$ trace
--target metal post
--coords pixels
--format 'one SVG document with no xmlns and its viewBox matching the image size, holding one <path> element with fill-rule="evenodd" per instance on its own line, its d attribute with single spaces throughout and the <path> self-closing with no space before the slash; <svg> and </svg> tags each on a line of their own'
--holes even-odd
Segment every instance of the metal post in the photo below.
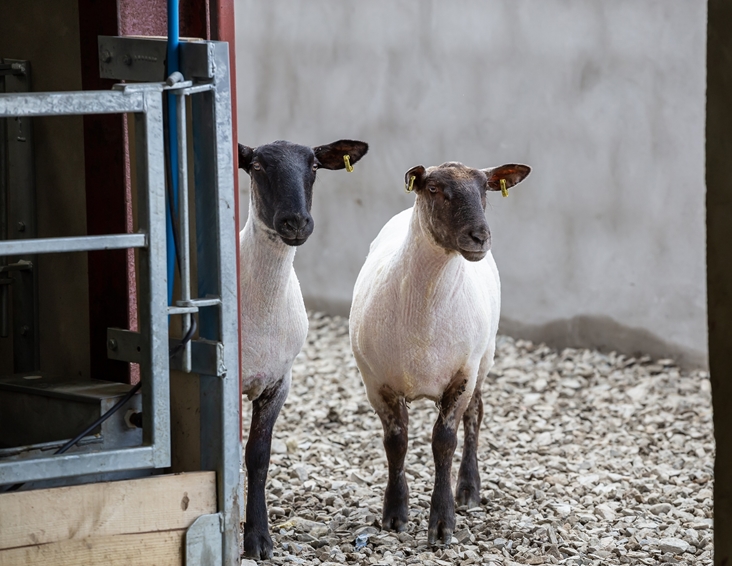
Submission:
<svg viewBox="0 0 732 566">
<path fill-rule="evenodd" d="M 143 114 L 135 114 L 135 145 L 137 153 L 136 167 L 137 171 L 138 208 L 139 224 L 148 234 L 148 247 L 140 252 L 140 297 L 145 297 L 139 304 L 139 323 L 145 349 L 141 366 L 141 380 L 143 384 L 143 443 L 155 446 L 155 467 L 170 466 L 170 417 L 169 382 L 166 239 L 165 215 L 166 211 L 165 189 L 162 90 L 161 86 L 158 91 L 144 91 L 144 104 L 148 111 Z"/>
<path fill-rule="evenodd" d="M 35 181 L 32 126 L 31 118 L 19 116 L 5 120 L 6 174 L 8 236 L 12 239 L 36 238 L 37 233 Z M 14 373 L 38 370 L 40 366 L 40 343 L 38 329 L 38 280 L 37 259 L 35 255 L 25 253 L 9 259 L 11 263 L 23 260 L 33 263 L 34 269 L 18 271 L 13 273 L 12 311 Z M 30 67 L 29 62 L 5 59 L 5 63 L 16 64 L 18 71 L 5 75 L 5 93 L 24 93 L 30 91 Z"/>
<path fill-rule="evenodd" d="M 240 539 L 239 533 L 242 507 L 241 465 L 242 451 L 240 434 L 241 408 L 238 341 L 238 312 L 235 209 L 231 98 L 228 47 L 225 42 L 210 42 L 215 65 L 214 90 L 192 96 L 194 154 L 195 158 L 197 271 L 199 296 L 220 295 L 221 309 L 202 309 L 199 316 L 201 337 L 221 341 L 225 344 L 224 357 L 227 373 L 225 378 L 201 375 L 201 466 L 217 471 L 219 508 L 224 518 L 224 565 L 239 565 Z"/>
<path fill-rule="evenodd" d="M 190 247 L 189 224 L 187 153 L 186 97 L 180 95 L 177 99 L 178 145 L 179 229 L 179 242 L 181 298 L 182 304 L 186 304 L 191 298 L 190 271 Z M 190 341 L 185 344 L 182 354 L 182 368 L 184 372 L 191 372 L 191 345 Z M 192 314 L 186 312 L 182 317 L 182 335 L 186 336 L 191 326 L 191 320 Z"/>
</svg>

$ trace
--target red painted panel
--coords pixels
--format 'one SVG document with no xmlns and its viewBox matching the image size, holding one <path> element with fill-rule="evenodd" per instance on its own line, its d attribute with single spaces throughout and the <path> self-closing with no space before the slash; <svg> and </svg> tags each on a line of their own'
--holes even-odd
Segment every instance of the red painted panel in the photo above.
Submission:
<svg viewBox="0 0 732 566">
<path fill-rule="evenodd" d="M 119 35 L 167 36 L 167 0 L 118 0 L 119 10 Z M 181 37 L 192 37 L 206 39 L 210 39 L 209 4 L 208 0 L 180 0 L 180 31 Z"/>
</svg>

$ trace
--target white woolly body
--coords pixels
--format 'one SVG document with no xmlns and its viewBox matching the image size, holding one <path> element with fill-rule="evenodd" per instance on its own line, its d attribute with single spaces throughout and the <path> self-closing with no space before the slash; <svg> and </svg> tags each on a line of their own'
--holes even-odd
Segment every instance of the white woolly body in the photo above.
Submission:
<svg viewBox="0 0 732 566">
<path fill-rule="evenodd" d="M 479 262 L 469 262 L 456 252 L 449 252 L 437 245 L 425 227 L 422 209 L 416 205 L 395 216 L 386 224 L 371 245 L 369 254 L 356 282 L 350 318 L 350 331 L 352 348 L 372 405 L 380 404 L 379 392 L 385 385 L 408 400 L 424 397 L 438 401 L 450 383 L 457 379 L 466 379 L 464 399 L 459 403 L 467 405 L 477 381 L 481 383 L 492 365 L 500 310 L 500 283 L 497 268 L 490 252 Z"/>
<path fill-rule="evenodd" d="M 274 231 L 266 227 L 257 216 L 253 199 L 246 225 L 240 233 L 240 290 L 242 346 L 241 358 L 242 391 L 251 400 L 257 399 L 265 388 L 284 378 L 289 381 L 293 362 L 305 342 L 308 328 L 308 320 L 299 283 L 293 267 L 295 247 L 286 245 Z"/>
</svg>

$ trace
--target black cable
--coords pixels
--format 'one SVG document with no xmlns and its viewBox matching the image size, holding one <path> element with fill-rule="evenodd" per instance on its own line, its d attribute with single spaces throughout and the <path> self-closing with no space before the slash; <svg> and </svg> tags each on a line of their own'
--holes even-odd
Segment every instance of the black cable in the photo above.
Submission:
<svg viewBox="0 0 732 566">
<path fill-rule="evenodd" d="M 54 454 L 55 456 L 66 452 L 88 434 L 103 423 L 124 405 L 140 390 L 142 383 L 138 382 L 129 392 L 112 407 L 81 432 L 58 449 Z M 170 359 L 180 352 L 191 339 L 197 328 L 196 320 L 194 316 L 190 328 L 179 344 L 170 349 L 169 355 Z M 11 486 L 4 491 L 5 493 L 16 491 L 22 487 L 25 483 L 18 483 Z"/>
<path fill-rule="evenodd" d="M 141 388 L 142 382 L 140 381 L 121 399 L 117 403 L 90 425 L 76 436 L 58 449 L 53 455 L 63 454 L 80 440 L 87 435 L 94 429 L 102 424 L 134 396 L 135 393 Z"/>
</svg>

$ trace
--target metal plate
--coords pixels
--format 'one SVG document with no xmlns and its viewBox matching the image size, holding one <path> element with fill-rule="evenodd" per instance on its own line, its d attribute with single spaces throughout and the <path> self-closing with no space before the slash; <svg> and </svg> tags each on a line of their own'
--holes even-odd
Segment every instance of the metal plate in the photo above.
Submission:
<svg viewBox="0 0 732 566">
<path fill-rule="evenodd" d="M 100 74 L 102 78 L 142 82 L 157 82 L 164 81 L 166 77 L 165 67 L 167 43 L 166 39 L 131 37 L 98 36 Z M 212 42 L 191 40 L 180 42 L 180 71 L 188 79 L 194 78 L 207 80 L 214 77 L 215 69 Z"/>
<path fill-rule="evenodd" d="M 200 339 L 191 341 L 192 373 L 225 377 L 227 370 L 224 361 L 224 345 L 220 342 Z M 107 332 L 107 352 L 110 359 L 134 363 L 141 363 L 144 359 L 144 340 L 138 332 L 123 329 L 109 328 Z M 170 369 L 182 371 L 182 352 L 179 352 L 170 359 Z M 179 345 L 179 339 L 169 339 L 169 350 Z"/>
<path fill-rule="evenodd" d="M 200 566 L 220 566 L 222 562 L 222 517 L 219 513 L 199 516 L 188 529 L 185 536 L 185 564 Z"/>
</svg>

